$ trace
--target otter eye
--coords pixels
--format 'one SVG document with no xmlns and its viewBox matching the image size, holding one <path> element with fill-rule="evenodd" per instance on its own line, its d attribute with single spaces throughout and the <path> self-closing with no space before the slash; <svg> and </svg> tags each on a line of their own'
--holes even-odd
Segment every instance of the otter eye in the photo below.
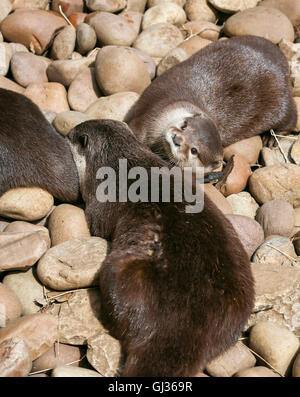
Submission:
<svg viewBox="0 0 300 397">
<path fill-rule="evenodd" d="M 198 153 L 197 149 L 195 148 L 191 148 L 191 154 L 193 155 L 197 155 Z"/>
<path fill-rule="evenodd" d="M 84 135 L 79 136 L 78 141 L 79 139 L 79 142 L 82 147 L 86 147 L 88 143 L 88 135 L 84 134 Z"/>
<path fill-rule="evenodd" d="M 187 121 L 184 121 L 183 125 L 181 126 L 181 130 L 185 130 L 187 127 Z"/>
</svg>

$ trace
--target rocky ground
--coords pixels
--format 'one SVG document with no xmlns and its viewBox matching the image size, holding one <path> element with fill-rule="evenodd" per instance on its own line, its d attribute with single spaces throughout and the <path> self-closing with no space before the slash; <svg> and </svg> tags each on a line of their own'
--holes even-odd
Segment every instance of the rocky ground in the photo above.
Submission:
<svg viewBox="0 0 300 397">
<path fill-rule="evenodd" d="M 96 118 L 122 119 L 153 79 L 213 41 L 244 34 L 254 34 L 267 38 L 280 47 L 289 61 L 294 95 L 300 113 L 300 44 L 298 27 L 300 27 L 300 0 L 295 0 L 174 0 L 0 0 L 0 86 L 22 93 L 36 103 L 59 132 L 66 136 L 72 127 L 85 120 Z M 0 197 L 0 376 L 100 377 L 118 375 L 121 355 L 119 342 L 107 334 L 99 319 L 100 304 L 97 283 L 99 270 L 108 248 L 105 240 L 90 235 L 81 204 L 56 203 L 50 194 L 38 188 L 13 189 Z M 294 133 L 287 137 L 276 137 L 278 145 L 272 149 L 262 146 L 262 138 L 256 137 L 237 143 L 225 149 L 226 178 L 215 185 L 205 185 L 206 192 L 229 219 L 238 233 L 251 259 L 256 286 L 255 307 L 244 332 L 234 347 L 211 362 L 199 376 L 275 377 L 286 376 L 300 377 L 299 339 L 300 335 L 300 139 L 297 133 L 300 129 L 300 116 Z"/>
</svg>

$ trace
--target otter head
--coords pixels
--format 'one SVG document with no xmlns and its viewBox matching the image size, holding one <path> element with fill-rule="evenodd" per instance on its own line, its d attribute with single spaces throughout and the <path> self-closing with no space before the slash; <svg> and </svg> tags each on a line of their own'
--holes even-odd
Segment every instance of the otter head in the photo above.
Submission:
<svg viewBox="0 0 300 397">
<path fill-rule="evenodd" d="M 202 114 L 191 114 L 189 115 L 184 115 L 175 122 L 171 122 L 168 127 L 166 133 L 166 148 L 169 157 L 174 159 L 174 162 L 179 164 L 183 167 L 190 167 L 194 168 L 203 166 L 205 175 L 217 169 L 222 165 L 223 157 L 223 149 L 219 133 L 214 123 L 209 118 Z"/>
</svg>

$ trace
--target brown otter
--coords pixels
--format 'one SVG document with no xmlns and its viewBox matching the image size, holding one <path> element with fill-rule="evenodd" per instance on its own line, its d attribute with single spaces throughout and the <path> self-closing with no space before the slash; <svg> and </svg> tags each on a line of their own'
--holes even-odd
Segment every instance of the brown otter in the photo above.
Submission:
<svg viewBox="0 0 300 397">
<path fill-rule="evenodd" d="M 103 313 L 103 322 L 113 336 L 120 340 L 125 357 L 125 365 L 121 376 L 193 376 L 212 359 L 230 347 L 237 339 L 244 327 L 252 309 L 254 297 L 253 280 L 247 255 L 231 224 L 206 195 L 203 212 L 195 214 L 185 213 L 185 202 L 162 202 L 129 202 L 98 202 L 96 196 L 98 170 L 109 167 L 119 173 L 119 159 L 128 159 L 128 172 L 136 166 L 146 169 L 148 177 L 152 168 L 167 166 L 165 162 L 140 143 L 124 123 L 112 120 L 92 120 L 78 125 L 68 134 L 76 159 L 80 160 L 81 192 L 86 205 L 85 213 L 92 235 L 111 240 L 111 248 L 100 270 L 100 288 Z M 117 180 L 117 192 L 120 187 Z"/>
<path fill-rule="evenodd" d="M 193 165 L 205 167 L 207 172 L 218 167 L 220 159 L 220 139 L 223 148 L 233 143 L 271 130 L 287 133 L 295 127 L 297 118 L 296 108 L 292 95 L 288 63 L 285 57 L 278 47 L 266 39 L 254 36 L 240 36 L 210 44 L 180 64 L 176 65 L 154 80 L 143 93 L 126 120 L 140 141 L 145 143 L 154 151 L 160 153 L 164 151 L 171 160 L 184 166 Z M 209 144 L 205 144 L 209 136 L 211 136 Z"/>
<path fill-rule="evenodd" d="M 69 145 L 67 140 L 58 133 L 48 122 L 38 107 L 29 99 L 21 94 L 1 88 L 0 95 L 0 195 L 12 188 L 36 186 L 44 189 L 60 200 L 74 202 L 79 196 L 79 185 L 78 174 Z"/>
</svg>

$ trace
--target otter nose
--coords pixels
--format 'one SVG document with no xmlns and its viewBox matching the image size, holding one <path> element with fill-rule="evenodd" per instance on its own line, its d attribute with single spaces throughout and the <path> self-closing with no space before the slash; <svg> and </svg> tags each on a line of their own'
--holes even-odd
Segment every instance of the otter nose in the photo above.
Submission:
<svg viewBox="0 0 300 397">
<path fill-rule="evenodd" d="M 217 161 L 212 163 L 212 168 L 213 170 L 218 168 L 221 167 L 223 161 L 221 160 Z"/>
</svg>

